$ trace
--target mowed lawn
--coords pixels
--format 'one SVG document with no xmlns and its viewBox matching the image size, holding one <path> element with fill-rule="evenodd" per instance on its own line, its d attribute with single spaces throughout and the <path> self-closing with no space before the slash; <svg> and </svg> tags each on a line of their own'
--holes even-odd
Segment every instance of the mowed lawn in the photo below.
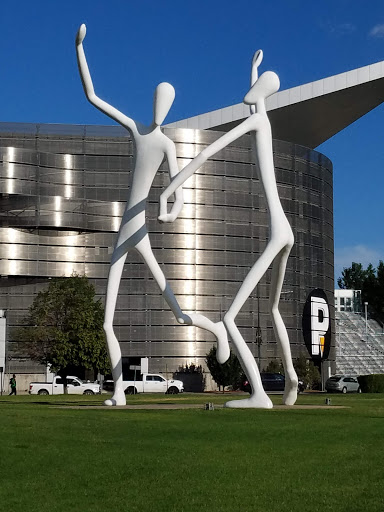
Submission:
<svg viewBox="0 0 384 512">
<path fill-rule="evenodd" d="M 104 397 L 38 397 L 34 396 L 0 397 L 0 510 L 16 512 L 64 512 L 177 511 L 342 512 L 384 512 L 384 395 L 331 395 L 332 405 L 345 405 L 343 409 L 325 409 L 243 410 L 223 409 L 219 406 L 228 396 L 186 394 L 179 396 L 140 395 L 127 397 L 130 404 L 167 402 L 200 403 L 202 408 L 183 410 L 109 410 L 86 407 L 101 404 Z M 304 394 L 299 397 L 298 404 L 323 405 L 326 395 Z M 214 411 L 204 411 L 202 405 L 209 401 L 217 403 Z M 274 396 L 273 401 L 278 404 L 282 397 Z"/>
</svg>

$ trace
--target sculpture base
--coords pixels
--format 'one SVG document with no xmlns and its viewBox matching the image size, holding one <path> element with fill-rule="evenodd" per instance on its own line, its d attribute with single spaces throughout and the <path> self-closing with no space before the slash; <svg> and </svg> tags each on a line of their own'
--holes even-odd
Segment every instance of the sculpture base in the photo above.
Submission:
<svg viewBox="0 0 384 512">
<path fill-rule="evenodd" d="M 125 394 L 124 392 L 118 393 L 115 392 L 113 396 L 111 398 L 104 401 L 104 405 L 107 406 L 125 406 L 126 404 L 126 399 Z"/>
<path fill-rule="evenodd" d="M 230 408 L 249 408 L 268 409 L 272 409 L 273 407 L 272 401 L 271 401 L 266 394 L 265 396 L 258 396 L 260 397 L 252 396 L 250 398 L 239 400 L 233 400 L 225 403 L 223 407 Z"/>
</svg>

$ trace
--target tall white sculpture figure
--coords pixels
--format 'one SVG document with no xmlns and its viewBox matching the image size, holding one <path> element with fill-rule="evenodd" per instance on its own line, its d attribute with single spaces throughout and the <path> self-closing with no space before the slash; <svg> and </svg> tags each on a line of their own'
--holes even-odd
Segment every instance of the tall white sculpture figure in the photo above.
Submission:
<svg viewBox="0 0 384 512">
<path fill-rule="evenodd" d="M 82 24 L 77 34 L 76 46 L 78 65 L 86 97 L 94 106 L 126 128 L 130 133 L 135 143 L 136 155 L 129 195 L 111 261 L 107 287 L 104 328 L 110 357 L 115 388 L 112 399 L 104 401 L 106 405 L 126 405 L 126 400 L 123 387 L 121 350 L 113 329 L 113 320 L 120 282 L 127 253 L 134 249 L 139 252 L 161 290 L 162 294 L 179 323 L 196 326 L 212 332 L 218 341 L 219 360 L 224 362 L 229 356 L 229 350 L 226 330 L 222 322 L 214 323 L 201 314 L 185 314 L 181 309 L 152 251 L 145 223 L 145 209 L 149 191 L 156 174 L 165 156 L 168 162 L 171 179 L 179 172 L 174 143 L 163 134 L 160 127 L 169 111 L 175 96 L 174 88 L 168 83 L 160 83 L 156 89 L 154 99 L 154 116 L 151 126 L 145 126 L 133 120 L 96 96 L 82 44 L 86 33 L 86 26 Z M 172 213 L 176 219 L 183 205 L 183 197 L 182 188 L 177 188 Z"/>
<path fill-rule="evenodd" d="M 250 117 L 206 148 L 187 165 L 174 179 L 160 197 L 160 211 L 159 220 L 171 222 L 176 218 L 176 209 L 167 214 L 167 200 L 184 182 L 212 156 L 232 142 L 248 132 L 252 135 L 256 164 L 265 195 L 269 214 L 270 238 L 265 249 L 247 275 L 223 320 L 236 349 L 237 354 L 252 388 L 251 396 L 247 399 L 227 402 L 225 406 L 236 408 L 272 408 L 272 403 L 263 388 L 258 367 L 253 356 L 235 323 L 236 316 L 268 268 L 273 263 L 270 296 L 270 310 L 275 334 L 281 348 L 285 375 L 285 390 L 282 403 L 292 405 L 296 402 L 298 380 L 292 361 L 288 335 L 278 307 L 288 257 L 294 242 L 293 234 L 280 202 L 274 170 L 271 126 L 267 115 L 265 102 L 266 98 L 278 91 L 280 84 L 278 76 L 273 72 L 267 71 L 258 78 L 258 69 L 263 57 L 261 49 L 253 56 L 251 78 L 251 87 L 243 101 L 250 106 L 251 113 Z"/>
</svg>

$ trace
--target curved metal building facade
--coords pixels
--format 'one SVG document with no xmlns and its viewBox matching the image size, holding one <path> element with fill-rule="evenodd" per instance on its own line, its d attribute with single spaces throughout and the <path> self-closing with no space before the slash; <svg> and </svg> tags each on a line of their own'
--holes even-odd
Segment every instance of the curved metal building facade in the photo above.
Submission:
<svg viewBox="0 0 384 512">
<path fill-rule="evenodd" d="M 110 259 L 129 189 L 130 171 L 133 165 L 133 144 L 120 128 L 53 125 L 5 125 L 0 125 L 0 275 L 0 307 L 7 310 L 9 353 L 16 356 L 13 331 L 20 323 L 37 292 L 45 287 L 50 277 L 70 275 L 73 271 L 89 276 L 100 296 L 104 295 Z M 246 135 L 208 161 L 185 185 L 185 204 L 179 219 L 173 224 L 160 224 L 157 220 L 159 194 L 170 180 L 164 163 L 154 182 L 147 209 L 147 223 L 154 253 L 185 313 L 199 311 L 215 322 L 225 313 L 248 271 L 263 250 L 268 239 L 268 218 L 265 202 L 252 157 L 249 139 Z M 274 141 L 276 177 L 283 206 L 295 233 L 295 244 L 289 259 L 280 308 L 288 329 L 294 357 L 306 352 L 302 332 L 302 312 L 307 296 L 315 288 L 322 288 L 333 305 L 333 231 L 332 164 L 326 157 L 315 151 L 283 141 Z M 176 371 L 179 365 L 187 363 L 203 364 L 205 356 L 214 340 L 205 330 L 178 325 L 148 271 L 136 253 L 132 252 L 127 256 L 115 317 L 116 334 L 121 344 L 123 356 L 149 356 L 151 371 Z M 238 316 L 238 324 L 255 357 L 261 356 L 261 367 L 279 354 L 267 308 L 269 277 L 267 273 Z M 180 168 L 223 133 L 219 132 L 185 129 L 165 129 L 166 133 L 176 144 Z M 29 368 L 30 362 L 19 361 L 20 367 Z M 260 352 L 258 342 L 259 331 L 263 337 Z"/>
</svg>

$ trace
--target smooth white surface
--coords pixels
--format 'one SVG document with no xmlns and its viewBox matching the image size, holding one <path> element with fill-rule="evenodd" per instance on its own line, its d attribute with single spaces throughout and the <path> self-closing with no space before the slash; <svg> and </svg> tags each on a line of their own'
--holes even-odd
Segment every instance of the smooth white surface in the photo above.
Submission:
<svg viewBox="0 0 384 512">
<path fill-rule="evenodd" d="M 95 93 L 82 43 L 86 34 L 86 26 L 82 24 L 76 38 L 76 47 L 79 71 L 87 99 L 97 108 L 127 129 L 134 140 L 136 150 L 135 167 L 133 171 L 129 196 L 112 257 L 107 286 L 104 327 L 112 368 L 112 373 L 115 384 L 115 391 L 113 397 L 106 401 L 106 405 L 126 405 L 126 400 L 123 387 L 122 372 L 121 350 L 113 329 L 113 320 L 120 282 L 127 253 L 133 249 L 138 251 L 159 286 L 164 297 L 179 323 L 200 327 L 213 333 L 218 338 L 219 346 L 225 347 L 219 351 L 222 360 L 229 357 L 226 329 L 222 323 L 215 324 L 201 314 L 187 315 L 183 313 L 152 251 L 145 223 L 145 211 L 147 198 L 154 178 L 164 158 L 167 158 L 171 180 L 179 171 L 174 143 L 162 133 L 160 126 L 172 105 L 175 95 L 172 85 L 163 82 L 157 86 L 154 99 L 154 114 L 153 123 L 149 126 L 145 126 L 128 117 L 98 97 Z M 172 213 L 176 218 L 183 205 L 183 188 L 178 187 L 172 209 Z"/>
<path fill-rule="evenodd" d="M 285 390 L 282 403 L 292 405 L 296 402 L 298 381 L 292 362 L 288 334 L 278 308 L 288 257 L 294 242 L 293 233 L 283 210 L 278 194 L 274 170 L 271 127 L 266 111 L 265 100 L 279 89 L 279 79 L 274 72 L 266 72 L 258 78 L 257 69 L 262 59 L 262 52 L 258 51 L 255 55 L 252 64 L 251 81 L 255 80 L 244 99 L 245 104 L 251 104 L 251 116 L 206 148 L 187 165 L 175 178 L 160 197 L 160 213 L 159 220 L 173 222 L 176 217 L 174 210 L 167 214 L 167 202 L 169 197 L 199 168 L 212 156 L 249 131 L 254 139 L 255 162 L 264 191 L 269 214 L 270 236 L 265 249 L 247 275 L 224 318 L 224 324 L 232 340 L 238 356 L 252 389 L 250 398 L 227 402 L 226 406 L 236 408 L 272 408 L 272 403 L 266 394 L 262 386 L 259 370 L 253 356 L 236 325 L 235 320 L 240 310 L 272 263 L 272 275 L 270 293 L 270 311 L 276 338 L 280 346 L 285 373 Z"/>
</svg>

